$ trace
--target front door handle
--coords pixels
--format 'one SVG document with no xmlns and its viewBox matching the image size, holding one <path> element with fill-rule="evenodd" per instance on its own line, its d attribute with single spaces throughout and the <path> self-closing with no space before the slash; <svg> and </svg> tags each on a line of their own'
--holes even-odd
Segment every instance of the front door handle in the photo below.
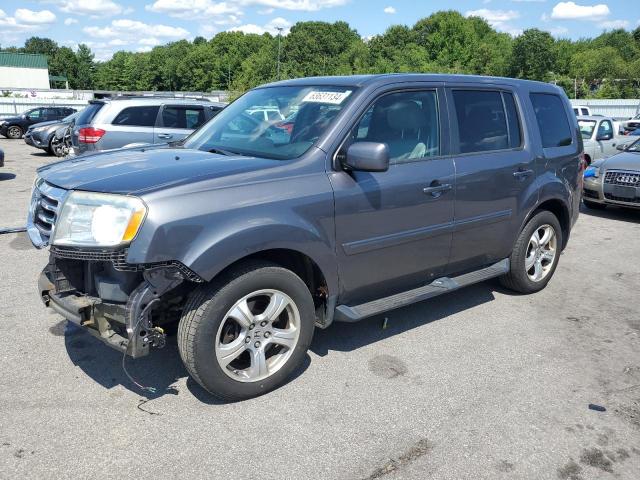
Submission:
<svg viewBox="0 0 640 480">
<path fill-rule="evenodd" d="M 530 169 L 520 169 L 514 172 L 513 171 L 513 176 L 517 179 L 522 180 L 531 175 L 535 172 L 534 171 Z"/>
<path fill-rule="evenodd" d="M 173 135 L 172 134 L 168 134 L 162 133 L 157 135 L 159 139 L 168 139 L 172 138 Z"/>
<path fill-rule="evenodd" d="M 452 189 L 452 184 L 438 184 L 436 183 L 431 185 L 433 186 L 423 188 L 423 193 L 430 195 L 435 198 L 440 197 L 444 193 Z"/>
</svg>

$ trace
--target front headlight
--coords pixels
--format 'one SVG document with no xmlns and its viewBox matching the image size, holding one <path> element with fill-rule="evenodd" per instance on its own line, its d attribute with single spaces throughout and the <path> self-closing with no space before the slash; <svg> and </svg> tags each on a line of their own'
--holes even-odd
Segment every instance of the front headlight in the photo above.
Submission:
<svg viewBox="0 0 640 480">
<path fill-rule="evenodd" d="M 27 130 L 30 130 L 32 132 L 41 132 L 47 129 L 49 127 L 45 126 L 43 127 L 31 128 Z"/>
<path fill-rule="evenodd" d="M 130 196 L 74 191 L 68 196 L 56 221 L 53 244 L 57 245 L 91 247 L 113 247 L 131 242 L 135 237 L 146 216 L 147 208 L 140 198 Z"/>
</svg>

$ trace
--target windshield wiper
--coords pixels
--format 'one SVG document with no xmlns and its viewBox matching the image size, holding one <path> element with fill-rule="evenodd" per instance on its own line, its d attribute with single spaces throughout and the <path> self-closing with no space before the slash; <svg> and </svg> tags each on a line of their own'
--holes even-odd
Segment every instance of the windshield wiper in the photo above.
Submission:
<svg viewBox="0 0 640 480">
<path fill-rule="evenodd" d="M 208 151 L 209 153 L 220 154 L 227 156 L 234 156 L 238 155 L 237 153 L 230 151 L 218 148 L 219 147 L 209 148 Z"/>
</svg>

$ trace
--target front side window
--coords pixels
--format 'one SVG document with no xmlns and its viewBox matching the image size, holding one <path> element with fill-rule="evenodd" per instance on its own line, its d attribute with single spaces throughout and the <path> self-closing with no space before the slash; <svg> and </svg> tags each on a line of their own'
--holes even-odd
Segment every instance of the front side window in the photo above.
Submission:
<svg viewBox="0 0 640 480">
<path fill-rule="evenodd" d="M 282 160 L 297 158 L 311 148 L 327 130 L 334 120 L 353 97 L 355 87 L 319 86 L 280 86 L 254 89 L 230 104 L 205 125 L 185 140 L 183 147 L 216 152 L 226 152 L 235 154 Z"/>
<path fill-rule="evenodd" d="M 374 142 L 386 144 L 389 150 L 390 164 L 395 164 L 418 160 L 439 155 L 440 149 L 437 96 L 435 91 L 411 91 L 387 94 L 375 102 L 366 112 L 353 130 L 353 142 Z"/>
<path fill-rule="evenodd" d="M 454 90 L 452 94 L 456 113 L 460 153 L 474 153 L 518 148 L 521 143 L 521 130 L 515 101 L 512 94 L 507 92 L 480 90 Z"/>
<path fill-rule="evenodd" d="M 572 139 L 571 128 L 565 110 L 564 103 L 558 95 L 550 94 L 532 93 L 530 96 L 540 131 L 543 148 L 549 148 L 567 146 L 572 144 Z"/>
<path fill-rule="evenodd" d="M 122 110 L 115 118 L 112 123 L 114 125 L 152 127 L 155 125 L 157 115 L 159 110 L 159 106 L 145 106 L 129 107 Z"/>
<path fill-rule="evenodd" d="M 607 138 L 613 138 L 613 127 L 610 121 L 606 120 L 601 122 L 599 127 L 598 130 L 598 138 L 606 137 Z"/>
<path fill-rule="evenodd" d="M 27 117 L 32 120 L 34 120 L 39 119 L 43 117 L 43 111 L 46 109 L 37 109 L 30 111 L 27 113 Z"/>
</svg>

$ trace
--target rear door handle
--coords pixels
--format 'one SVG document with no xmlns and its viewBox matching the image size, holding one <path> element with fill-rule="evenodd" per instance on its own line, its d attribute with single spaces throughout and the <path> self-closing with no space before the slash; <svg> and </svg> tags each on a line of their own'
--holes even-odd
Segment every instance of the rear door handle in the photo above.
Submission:
<svg viewBox="0 0 640 480">
<path fill-rule="evenodd" d="M 172 138 L 173 135 L 169 134 L 161 133 L 156 136 L 161 139 L 168 139 Z"/>
<path fill-rule="evenodd" d="M 533 170 L 529 169 L 522 169 L 514 172 L 513 171 L 513 176 L 518 179 L 523 179 L 533 174 L 534 172 Z"/>
<path fill-rule="evenodd" d="M 435 184 L 435 185 L 428 187 L 423 188 L 423 193 L 430 195 L 435 198 L 441 197 L 440 196 L 453 188 L 451 184 Z"/>
</svg>

